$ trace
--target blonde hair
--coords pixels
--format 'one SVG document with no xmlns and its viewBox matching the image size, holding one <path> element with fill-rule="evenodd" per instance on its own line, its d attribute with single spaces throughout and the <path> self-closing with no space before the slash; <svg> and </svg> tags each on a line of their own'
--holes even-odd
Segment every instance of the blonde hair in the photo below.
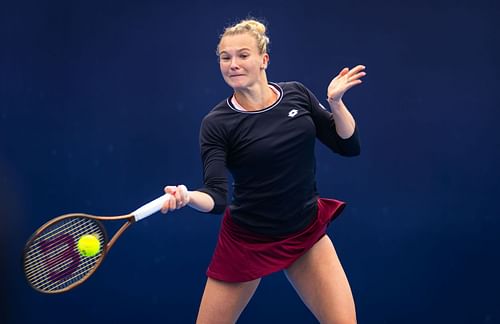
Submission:
<svg viewBox="0 0 500 324">
<path fill-rule="evenodd" d="M 257 43 L 257 47 L 260 54 L 264 54 L 268 52 L 268 46 L 270 42 L 269 38 L 266 34 L 266 26 L 261 22 L 254 19 L 246 19 L 226 28 L 219 38 L 219 43 L 218 43 L 216 52 L 219 56 L 219 48 L 221 40 L 225 36 L 229 36 L 247 33 L 251 35 L 256 39 Z"/>
</svg>

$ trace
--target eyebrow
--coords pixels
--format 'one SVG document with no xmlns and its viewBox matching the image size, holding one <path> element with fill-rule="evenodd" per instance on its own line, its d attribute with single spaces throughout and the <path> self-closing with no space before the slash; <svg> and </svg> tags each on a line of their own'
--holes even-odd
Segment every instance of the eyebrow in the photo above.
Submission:
<svg viewBox="0 0 500 324">
<path fill-rule="evenodd" d="M 246 50 L 250 51 L 252 49 L 248 48 L 243 48 L 239 49 L 235 52 L 241 52 Z M 218 54 L 228 54 L 228 52 L 226 51 L 222 51 Z"/>
</svg>

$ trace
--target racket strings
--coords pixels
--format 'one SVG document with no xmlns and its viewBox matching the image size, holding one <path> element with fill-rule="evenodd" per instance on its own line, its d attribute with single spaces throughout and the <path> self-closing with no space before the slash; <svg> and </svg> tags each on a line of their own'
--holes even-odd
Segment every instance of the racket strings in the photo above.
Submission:
<svg viewBox="0 0 500 324">
<path fill-rule="evenodd" d="M 95 256 L 89 257 L 84 257 L 79 253 L 77 243 L 80 237 L 87 234 L 95 235 L 99 240 L 102 247 L 105 245 L 105 234 L 98 221 L 87 217 L 80 217 L 77 216 L 63 219 L 47 228 L 30 242 L 27 247 L 24 264 L 25 272 L 28 280 L 33 287 L 40 290 L 48 292 L 53 292 L 64 289 L 76 283 L 84 278 L 94 269 L 104 252 L 102 248 L 100 250 Z"/>
<path fill-rule="evenodd" d="M 58 277 L 59 282 L 54 282 L 51 286 L 50 283 L 46 283 L 44 290 L 50 291 L 59 290 L 63 288 L 65 288 L 79 281 L 85 277 L 86 276 L 84 275 L 89 273 L 91 269 L 93 269 L 96 262 L 95 263 L 95 260 L 90 261 L 91 260 L 84 262 L 83 268 L 84 266 L 87 269 L 82 272 L 80 276 L 72 276 L 65 280 L 64 281 L 65 277 L 59 278 Z M 97 257 L 93 257 L 94 259 Z"/>
<path fill-rule="evenodd" d="M 78 280 L 92 269 L 100 255 L 89 258 L 82 258 L 77 250 L 76 242 L 81 235 L 88 234 L 95 234 L 100 231 L 99 226 L 94 226 L 93 221 L 85 218 L 80 219 L 67 222 L 62 227 L 60 223 L 52 227 L 60 229 L 56 231 L 49 231 L 52 237 L 59 235 L 52 241 L 48 245 L 49 253 L 47 253 L 47 245 L 42 249 L 43 238 L 47 239 L 48 235 L 42 235 L 39 239 L 32 241 L 37 248 L 34 255 L 39 255 L 34 261 L 35 268 L 30 271 L 29 279 L 33 285 L 41 289 L 50 291 L 56 289 L 61 289 L 69 285 Z M 102 241 L 103 235 L 97 235 Z"/>
<path fill-rule="evenodd" d="M 89 222 L 85 224 L 81 224 L 81 218 L 72 218 L 65 223 L 65 226 L 56 226 L 55 230 L 49 230 L 54 227 L 54 226 L 50 227 L 34 240 L 30 248 L 26 254 L 33 261 L 39 261 L 46 258 L 52 258 L 66 248 L 68 245 L 62 244 L 67 237 L 68 236 L 63 234 L 71 231 L 75 231 L 79 228 L 89 234 L 93 228 L 93 223 Z M 43 252 L 39 244 L 34 244 L 36 243 L 43 242 L 51 242 L 45 245 L 51 247 L 49 252 Z M 93 234 L 98 238 L 100 230 Z M 30 269 L 30 266 L 25 266 L 25 270 Z M 59 255 L 60 258 L 64 258 L 64 255 Z"/>
</svg>

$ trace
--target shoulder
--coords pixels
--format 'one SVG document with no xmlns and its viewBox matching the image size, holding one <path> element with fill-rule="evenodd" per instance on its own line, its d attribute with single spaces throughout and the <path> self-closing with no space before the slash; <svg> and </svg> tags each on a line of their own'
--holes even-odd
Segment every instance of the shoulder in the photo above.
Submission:
<svg viewBox="0 0 500 324">
<path fill-rule="evenodd" d="M 224 99 L 212 108 L 204 117 L 202 121 L 202 127 L 204 126 L 208 126 L 214 124 L 219 124 L 217 123 L 222 119 L 229 113 L 231 113 L 231 109 L 229 107 L 227 103 L 227 99 Z"/>
<path fill-rule="evenodd" d="M 275 84 L 279 85 L 283 89 L 284 99 L 287 103 L 297 104 L 297 103 L 306 105 L 304 107 L 309 110 L 318 107 L 323 110 L 328 111 L 328 109 L 323 106 L 312 91 L 302 83 L 297 81 L 291 81 L 287 82 L 280 82 Z"/>
<path fill-rule="evenodd" d="M 277 85 L 283 90 L 283 94 L 286 95 L 290 96 L 290 95 L 294 96 L 303 97 L 309 97 L 310 91 L 305 85 L 298 81 L 288 81 L 284 82 L 276 82 Z"/>
<path fill-rule="evenodd" d="M 293 90 L 301 90 L 305 88 L 305 86 L 301 83 L 298 81 L 287 81 L 283 82 L 274 82 L 285 91 L 288 90 L 288 91 Z"/>
<path fill-rule="evenodd" d="M 278 85 L 282 89 L 283 95 L 285 101 L 290 101 L 290 100 L 294 101 L 296 100 L 309 102 L 311 94 L 310 90 L 300 82 L 296 81 L 289 81 L 285 82 L 278 82 L 274 84 Z"/>
<path fill-rule="evenodd" d="M 225 138 L 232 128 L 235 121 L 235 112 L 229 107 L 228 103 L 228 99 L 224 99 L 216 105 L 206 114 L 202 120 L 200 128 L 200 136 L 203 138 L 217 138 L 219 141 Z"/>
<path fill-rule="evenodd" d="M 285 82 L 275 82 L 284 90 L 292 90 L 304 91 L 308 90 L 306 86 L 300 82 L 298 81 L 287 81 Z"/>
</svg>

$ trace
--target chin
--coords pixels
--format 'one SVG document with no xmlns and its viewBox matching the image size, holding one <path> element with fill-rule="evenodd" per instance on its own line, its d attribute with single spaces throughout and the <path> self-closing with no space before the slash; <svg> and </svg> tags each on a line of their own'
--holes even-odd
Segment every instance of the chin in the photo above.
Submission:
<svg viewBox="0 0 500 324">
<path fill-rule="evenodd" d="M 243 89 L 248 87 L 248 85 L 246 83 L 242 82 L 236 82 L 229 80 L 228 82 L 226 79 L 226 82 L 229 86 L 235 90 Z"/>
<path fill-rule="evenodd" d="M 230 85 L 235 91 L 245 89 L 249 87 L 243 85 L 237 84 L 239 85 Z"/>
</svg>

